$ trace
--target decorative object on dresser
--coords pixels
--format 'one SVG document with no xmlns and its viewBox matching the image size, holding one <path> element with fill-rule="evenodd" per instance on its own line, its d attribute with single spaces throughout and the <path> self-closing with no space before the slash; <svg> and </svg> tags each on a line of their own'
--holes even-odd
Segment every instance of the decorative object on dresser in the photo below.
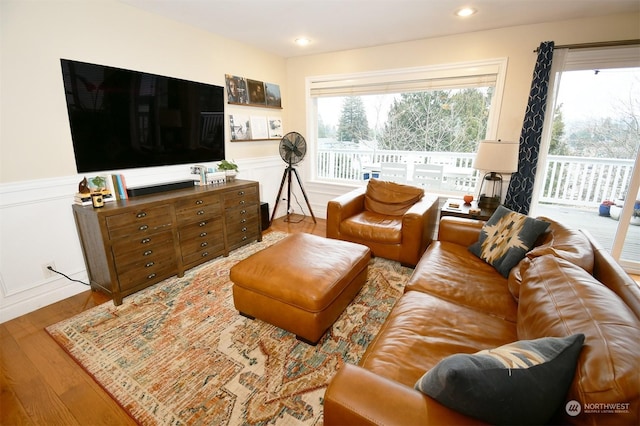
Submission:
<svg viewBox="0 0 640 426">
<path fill-rule="evenodd" d="M 228 255 L 230 251 L 248 243 L 262 238 L 260 222 L 258 182 L 238 180 L 234 182 L 213 186 L 199 186 L 112 202 L 99 210 L 74 204 L 73 210 L 88 273 L 92 288 L 102 290 L 111 296 L 116 305 L 121 304 L 124 297 L 173 275 L 182 276 L 186 270 L 221 255 Z"/>
<path fill-rule="evenodd" d="M 508 142 L 485 140 L 479 143 L 478 150 L 473 166 L 476 169 L 487 172 L 482 179 L 479 193 L 478 206 L 481 208 L 489 208 L 496 209 L 501 202 L 502 196 L 503 173 L 512 173 L 517 171 L 518 161 L 518 154 L 519 144 L 516 142 Z"/>
<path fill-rule="evenodd" d="M 230 162 L 226 160 L 222 160 L 217 166 L 218 170 L 221 170 L 225 172 L 226 180 L 231 181 L 235 180 L 236 176 L 239 171 L 237 164 Z"/>
</svg>

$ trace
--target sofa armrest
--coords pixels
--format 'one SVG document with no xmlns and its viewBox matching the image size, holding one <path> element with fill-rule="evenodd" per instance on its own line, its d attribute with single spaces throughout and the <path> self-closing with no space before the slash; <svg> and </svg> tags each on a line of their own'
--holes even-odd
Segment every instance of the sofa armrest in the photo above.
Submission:
<svg viewBox="0 0 640 426">
<path fill-rule="evenodd" d="M 404 265 L 415 266 L 434 237 L 437 224 L 437 219 L 439 206 L 438 201 L 438 197 L 424 197 L 416 203 L 403 215 L 402 222 L 402 244 L 400 258 L 400 262 Z"/>
<path fill-rule="evenodd" d="M 333 199 L 328 202 L 327 207 L 327 211 L 326 234 L 328 238 L 339 239 L 340 233 L 340 223 L 346 219 L 364 210 L 364 202 L 366 187 L 361 187 Z"/>
<path fill-rule="evenodd" d="M 445 241 L 464 246 L 468 246 L 478 241 L 481 230 L 486 221 L 448 216 L 444 216 L 440 220 L 438 235 L 438 241 Z"/>
<path fill-rule="evenodd" d="M 334 376 L 325 393 L 324 404 L 324 425 L 337 425 L 448 425 L 483 424 L 477 420 L 465 416 L 446 407 L 429 397 L 414 389 L 377 375 L 361 367 L 349 364 L 345 364 Z"/>
</svg>

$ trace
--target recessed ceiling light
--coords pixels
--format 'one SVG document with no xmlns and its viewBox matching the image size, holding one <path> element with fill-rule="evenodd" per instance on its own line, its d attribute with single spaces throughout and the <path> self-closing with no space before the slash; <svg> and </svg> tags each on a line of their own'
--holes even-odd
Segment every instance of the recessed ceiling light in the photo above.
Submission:
<svg viewBox="0 0 640 426">
<path fill-rule="evenodd" d="M 295 41 L 296 44 L 300 46 L 305 46 L 309 44 L 310 44 L 311 41 L 307 38 L 297 38 Z"/>
<path fill-rule="evenodd" d="M 460 17 L 467 17 L 472 15 L 476 13 L 477 11 L 474 9 L 469 7 L 465 7 L 456 11 L 456 15 Z"/>
</svg>

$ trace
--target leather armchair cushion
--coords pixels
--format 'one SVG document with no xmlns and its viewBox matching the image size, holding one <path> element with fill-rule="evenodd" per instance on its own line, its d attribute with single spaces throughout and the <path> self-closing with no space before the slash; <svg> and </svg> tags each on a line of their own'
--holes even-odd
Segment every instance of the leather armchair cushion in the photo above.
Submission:
<svg viewBox="0 0 640 426">
<path fill-rule="evenodd" d="M 390 216 L 368 211 L 364 211 L 346 219 L 340 223 L 340 232 L 345 235 L 352 237 L 358 240 L 371 241 L 392 244 L 400 244 L 402 240 L 402 216 Z"/>
<path fill-rule="evenodd" d="M 599 282 L 582 268 L 555 256 L 546 255 L 531 260 L 529 267 L 523 273 L 523 282 L 521 286 L 517 328 L 519 339 L 532 339 L 548 336 L 567 336 L 578 333 L 585 334 L 585 345 L 579 360 L 575 378 L 566 400 L 575 400 L 584 405 L 594 403 L 629 403 L 628 412 L 614 413 L 583 412 L 578 419 L 581 424 L 637 424 L 637 408 L 640 403 L 640 376 L 637 369 L 640 364 L 640 321 L 626 304 L 610 289 Z"/>
<path fill-rule="evenodd" d="M 392 182 L 371 179 L 368 183 L 365 195 L 365 210 L 377 213 L 382 215 L 401 216 L 414 204 L 420 200 L 424 195 L 424 190 L 413 186 L 405 185 Z"/>
</svg>

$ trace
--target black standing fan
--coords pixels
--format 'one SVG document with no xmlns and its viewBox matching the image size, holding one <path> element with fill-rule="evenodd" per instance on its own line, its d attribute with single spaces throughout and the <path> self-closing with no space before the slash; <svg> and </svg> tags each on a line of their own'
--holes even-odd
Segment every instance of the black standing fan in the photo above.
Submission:
<svg viewBox="0 0 640 426">
<path fill-rule="evenodd" d="M 279 151 L 282 159 L 287 163 L 287 167 L 284 172 L 272 215 L 271 220 L 272 222 L 276 213 L 286 179 L 288 185 L 287 194 L 287 218 L 291 211 L 290 207 L 291 195 L 291 176 L 294 172 L 299 185 L 314 222 L 317 223 L 305 191 L 296 169 L 293 166 L 301 161 L 304 157 L 306 153 L 306 142 L 303 136 L 296 132 L 289 132 L 280 140 Z"/>
</svg>

